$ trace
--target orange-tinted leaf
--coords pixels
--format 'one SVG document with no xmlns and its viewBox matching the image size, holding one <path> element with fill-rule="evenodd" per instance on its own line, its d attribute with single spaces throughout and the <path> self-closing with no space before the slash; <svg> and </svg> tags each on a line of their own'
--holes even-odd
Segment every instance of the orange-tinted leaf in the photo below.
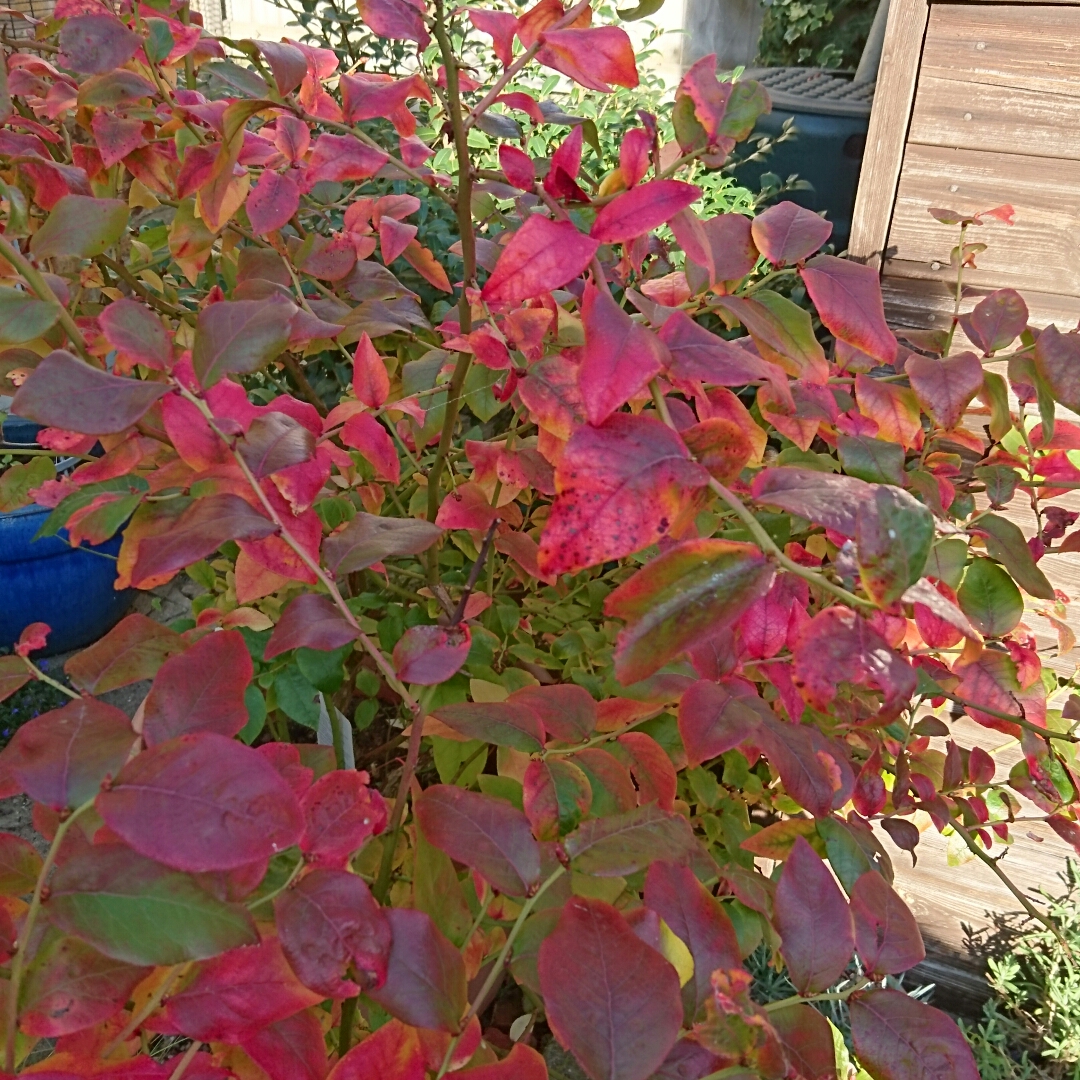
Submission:
<svg viewBox="0 0 1080 1080">
<path fill-rule="evenodd" d="M 153 677 L 168 658 L 182 652 L 187 647 L 184 639 L 176 632 L 149 617 L 136 613 L 126 617 L 97 642 L 73 656 L 65 663 L 64 670 L 75 687 L 90 694 L 102 694 L 128 684 Z"/>
<path fill-rule="evenodd" d="M 513 57 L 513 39 L 517 29 L 518 21 L 515 16 L 507 12 L 487 10 L 476 8 L 467 8 L 469 17 L 475 27 L 492 38 L 492 49 L 504 68 L 510 67 Z"/>
<path fill-rule="evenodd" d="M 42 866 L 42 858 L 35 848 L 26 839 L 7 832 L 0 834 L 0 894 L 7 896 L 22 896 L 32 893 Z"/>
<path fill-rule="evenodd" d="M 579 275 L 590 262 L 599 246 L 596 241 L 578 231 L 571 221 L 556 222 L 535 214 L 513 236 L 500 255 L 495 268 L 482 290 L 483 299 L 490 304 L 515 304 L 561 287 Z"/>
<path fill-rule="evenodd" d="M 895 384 L 881 382 L 859 372 L 855 377 L 856 395 L 860 412 L 878 423 L 878 437 L 889 442 L 898 443 L 906 448 L 911 448 L 922 433 L 921 414 L 918 402 L 912 390 Z"/>
<path fill-rule="evenodd" d="M 613 84 L 633 89 L 639 82 L 633 44 L 625 31 L 618 27 L 607 26 L 596 28 L 575 28 L 546 32 L 540 34 L 541 46 L 535 57 L 539 63 L 559 71 L 581 85 L 603 93 L 611 93 Z"/>
<path fill-rule="evenodd" d="M 706 483 L 709 474 L 693 461 L 676 434 L 653 417 L 616 413 L 600 427 L 580 427 L 571 438 L 556 469 L 556 498 L 540 543 L 539 566 L 544 572 L 569 573 L 638 551 L 666 535 L 683 510 L 692 491 Z"/>
<path fill-rule="evenodd" d="M 516 1042 L 505 1059 L 499 1062 L 465 1069 L 458 1075 L 475 1080 L 548 1080 L 548 1072 L 545 1060 L 537 1051 L 521 1042 Z"/>
</svg>

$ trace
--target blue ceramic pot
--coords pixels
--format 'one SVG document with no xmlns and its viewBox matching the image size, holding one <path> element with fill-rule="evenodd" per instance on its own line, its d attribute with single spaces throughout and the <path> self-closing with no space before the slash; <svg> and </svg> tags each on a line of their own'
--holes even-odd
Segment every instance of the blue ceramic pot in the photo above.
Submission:
<svg viewBox="0 0 1080 1080">
<path fill-rule="evenodd" d="M 65 529 L 60 535 L 33 539 L 51 511 L 47 508 L 33 505 L 0 516 L 0 648 L 11 648 L 27 625 L 34 622 L 46 622 L 51 628 L 46 649 L 36 655 L 51 655 L 83 647 L 103 635 L 126 613 L 134 598 L 134 590 L 115 591 L 116 558 L 123 538 L 120 533 L 95 548 L 72 548 L 67 542 Z M 3 425 L 3 440 L 10 445 L 33 445 L 38 425 L 10 417 Z"/>
</svg>

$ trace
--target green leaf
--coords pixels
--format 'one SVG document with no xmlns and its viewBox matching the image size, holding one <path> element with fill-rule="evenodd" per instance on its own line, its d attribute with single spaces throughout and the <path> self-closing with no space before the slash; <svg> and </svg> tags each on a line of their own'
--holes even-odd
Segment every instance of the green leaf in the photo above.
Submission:
<svg viewBox="0 0 1080 1080">
<path fill-rule="evenodd" d="M 718 130 L 718 136 L 733 138 L 737 141 L 741 141 L 751 134 L 758 118 L 771 110 L 771 101 L 765 88 L 759 82 L 743 79 L 734 85 Z"/>
<path fill-rule="evenodd" d="M 469 787 L 486 764 L 487 757 L 481 750 L 488 744 L 481 740 L 460 741 L 436 736 L 431 737 L 433 756 L 441 783 L 448 784 L 455 782 L 460 786 Z M 467 768 L 461 768 L 467 762 Z"/>
<path fill-rule="evenodd" d="M 59 312 L 54 305 L 34 298 L 24 290 L 8 287 L 0 287 L 0 345 L 4 346 L 24 343 L 40 337 L 57 321 Z"/>
<path fill-rule="evenodd" d="M 1014 468 L 1000 464 L 996 465 L 976 467 L 973 471 L 975 478 L 982 481 L 986 486 L 986 495 L 993 507 L 998 508 L 1010 502 L 1014 495 L 1020 476 Z"/>
<path fill-rule="evenodd" d="M 267 711 L 264 695 L 256 684 L 252 681 L 245 690 L 244 700 L 248 715 L 248 720 L 245 726 L 239 733 L 240 740 L 250 746 L 265 727 Z"/>
<path fill-rule="evenodd" d="M 937 541 L 931 548 L 924 571 L 927 576 L 936 578 L 955 590 L 961 582 L 968 555 L 968 545 L 960 538 L 948 538 Z"/>
<path fill-rule="evenodd" d="M 624 813 L 590 820 L 565 838 L 564 847 L 576 872 L 603 877 L 623 877 L 644 869 L 655 860 L 687 861 L 694 853 L 697 843 L 688 821 L 679 814 L 662 811 L 653 803 Z"/>
<path fill-rule="evenodd" d="M 1051 600 L 1055 598 L 1054 589 L 1037 565 L 1020 528 L 1014 523 L 996 514 L 985 514 L 973 522 L 973 531 L 982 534 L 988 552 L 992 558 L 1004 564 L 1017 584 L 1031 595 L 1041 599 Z"/>
<path fill-rule="evenodd" d="M 1013 427 L 1009 406 L 1007 382 L 1002 375 L 985 370 L 983 388 L 979 395 L 980 399 L 992 409 L 988 427 L 991 438 L 995 441 L 1000 441 Z"/>
<path fill-rule="evenodd" d="M 886 607 L 897 599 L 921 577 L 934 539 L 934 520 L 930 510 L 901 488 L 879 484 L 874 490 L 874 498 L 860 504 L 856 518 L 856 541 L 861 582 L 871 598 L 879 607 Z"/>
<path fill-rule="evenodd" d="M 144 45 L 144 49 L 151 63 L 162 63 L 174 47 L 175 43 L 168 25 L 164 20 L 155 18 L 147 18 L 146 23 L 149 33 Z"/>
<path fill-rule="evenodd" d="M 250 915 L 243 906 L 222 902 L 201 889 L 189 875 L 171 870 L 139 855 L 123 845 L 108 845 L 77 853 L 61 865 L 50 882 L 50 896 L 43 906 L 54 923 L 111 958 L 141 965 L 170 965 L 208 958 L 238 946 L 257 943 L 258 937 Z"/>
<path fill-rule="evenodd" d="M 751 603 L 768 590 L 774 570 L 755 545 L 715 539 L 700 539 L 681 542 L 653 560 L 606 598 L 605 613 L 627 623 L 618 637 L 615 676 L 624 686 L 645 679 L 692 645 L 702 642 L 733 623 Z"/>
<path fill-rule="evenodd" d="M 295 649 L 294 658 L 301 673 L 315 688 L 326 694 L 333 694 L 340 688 L 344 680 L 344 658 L 353 650 L 352 642 L 335 650 L 327 651 L 303 647 Z"/>
<path fill-rule="evenodd" d="M 845 891 L 850 895 L 858 878 L 865 872 L 875 869 L 866 853 L 857 842 L 847 826 L 833 817 L 817 819 L 816 826 L 818 835 L 824 840 L 828 861 Z"/>
<path fill-rule="evenodd" d="M 56 535 L 74 512 L 87 506 L 100 494 L 117 492 L 122 493 L 140 494 L 149 491 L 149 485 L 144 478 L 131 474 L 85 485 L 63 499 L 50 514 L 35 535 L 34 539 Z"/>
<path fill-rule="evenodd" d="M 903 446 L 863 435 L 855 436 L 839 435 L 837 441 L 840 460 L 845 473 L 871 483 L 903 486 L 905 478 L 904 468 L 905 454 Z"/>
<path fill-rule="evenodd" d="M 664 0 L 640 0 L 634 8 L 617 9 L 618 16 L 625 21 L 634 21 L 651 16 L 662 8 Z"/>
<path fill-rule="evenodd" d="M 55 479 L 55 468 L 50 458 L 43 456 L 35 457 L 24 463 L 17 462 L 9 467 L 0 477 L 0 513 L 7 513 L 27 505 L 32 501 L 29 492 L 49 480 Z"/>
<path fill-rule="evenodd" d="M 459 949 L 466 943 L 473 918 L 456 872 L 450 857 L 429 842 L 421 829 L 416 827 L 416 844 L 413 865 L 413 889 L 414 907 L 430 916 L 440 931 Z"/>
<path fill-rule="evenodd" d="M 305 727 L 317 730 L 320 712 L 316 698 L 317 690 L 304 676 L 297 665 L 293 662 L 277 675 L 274 681 L 274 687 L 278 708 L 291 719 Z"/>
<path fill-rule="evenodd" d="M 999 637 L 1011 631 L 1023 616 L 1023 599 L 1019 590 L 1004 568 L 987 558 L 976 557 L 968 568 L 957 594 L 960 607 L 980 632 L 989 637 Z"/>
<path fill-rule="evenodd" d="M 30 239 L 30 251 L 38 259 L 64 255 L 86 257 L 101 254 L 118 241 L 127 226 L 129 210 L 126 202 L 114 199 L 98 199 L 87 196 L 68 194 L 59 200 L 42 226 Z"/>
</svg>

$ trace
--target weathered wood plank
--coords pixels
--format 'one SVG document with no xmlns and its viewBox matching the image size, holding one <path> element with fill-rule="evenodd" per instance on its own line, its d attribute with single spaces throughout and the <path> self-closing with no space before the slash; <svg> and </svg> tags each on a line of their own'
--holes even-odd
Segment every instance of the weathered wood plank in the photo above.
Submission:
<svg viewBox="0 0 1080 1080">
<path fill-rule="evenodd" d="M 919 79 L 908 143 L 1015 154 L 1022 153 L 1025 158 L 1035 157 L 1080 160 L 1080 96 L 1051 95 L 1044 92 L 936 77 L 926 73 L 925 68 Z"/>
<path fill-rule="evenodd" d="M 948 265 L 948 255 L 958 236 L 956 227 L 943 225 L 929 215 L 927 207 L 944 206 L 972 212 L 1012 201 L 1017 221 L 1011 228 L 995 222 L 970 231 L 969 242 L 985 242 L 989 248 L 977 257 L 979 269 L 965 271 L 964 281 L 972 286 L 994 288 L 1009 286 L 1022 290 L 1080 296 L 1080 239 L 1071 224 L 1080 183 L 1080 162 L 1026 157 L 1017 155 L 908 144 L 888 238 L 889 258 L 915 263 Z"/>
<path fill-rule="evenodd" d="M 1069 5 L 1026 5 L 1021 10 L 1002 4 L 984 3 L 976 4 L 935 4 L 931 10 L 919 77 L 981 83 L 1073 98 L 1080 97 L 1080 49 L 1076 48 L 1080 25 L 1080 8 Z"/>
<path fill-rule="evenodd" d="M 848 247 L 851 256 L 876 267 L 880 266 L 887 239 L 892 208 L 900 172 L 923 40 L 929 11 L 927 0 L 891 0 L 881 61 Z"/>
</svg>

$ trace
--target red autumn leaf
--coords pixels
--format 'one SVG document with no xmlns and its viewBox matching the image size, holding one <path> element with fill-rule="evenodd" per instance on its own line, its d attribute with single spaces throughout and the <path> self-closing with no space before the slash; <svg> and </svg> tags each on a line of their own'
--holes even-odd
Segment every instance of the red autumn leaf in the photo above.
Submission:
<svg viewBox="0 0 1080 1080">
<path fill-rule="evenodd" d="M 508 12 L 494 11 L 468 7 L 469 18 L 476 29 L 492 37 L 492 49 L 504 68 L 510 67 L 513 57 L 513 39 L 517 29 L 518 21 L 516 17 Z"/>
<path fill-rule="evenodd" d="M 968 405 L 983 386 L 983 369 L 979 359 L 973 352 L 964 352 L 945 358 L 933 358 L 913 354 L 907 358 L 904 371 L 920 405 L 940 427 L 951 430 L 959 424 Z"/>
<path fill-rule="evenodd" d="M 758 250 L 777 267 L 801 262 L 819 249 L 833 232 L 833 224 L 815 213 L 789 201 L 784 201 L 770 207 L 753 219 L 751 228 L 754 242 Z"/>
<path fill-rule="evenodd" d="M 789 513 L 798 515 L 850 538 L 855 535 L 857 513 L 860 505 L 873 498 L 874 486 L 854 477 L 825 473 L 814 470 L 786 467 L 765 469 L 755 477 L 751 489 L 755 501 L 778 507 Z"/>
<path fill-rule="evenodd" d="M 916 625 L 926 644 L 935 649 L 950 649 L 966 636 L 975 641 L 981 641 L 982 637 L 957 605 L 955 593 L 942 582 L 932 583 L 926 579 L 922 579 L 907 590 L 901 599 L 906 603 L 912 603 Z"/>
<path fill-rule="evenodd" d="M 329 1069 L 325 1041 L 318 1011 L 309 1008 L 270 1025 L 241 1042 L 245 1053 L 266 1072 L 270 1080 L 324 1080 Z"/>
<path fill-rule="evenodd" d="M 172 347 L 165 329 L 159 317 L 144 305 L 125 297 L 108 304 L 97 317 L 98 324 L 108 344 L 130 360 L 158 370 L 169 371 L 172 365 Z"/>
<path fill-rule="evenodd" d="M 33 622 L 24 628 L 15 645 L 14 652 L 18 657 L 28 658 L 31 652 L 40 650 L 46 646 L 48 636 L 52 628 L 44 622 Z"/>
<path fill-rule="evenodd" d="M 883 363 L 890 364 L 896 359 L 898 346 L 895 337 L 886 325 L 877 271 L 870 267 L 828 255 L 821 255 L 810 261 L 800 272 L 808 292 L 823 323 L 835 336 Z"/>
<path fill-rule="evenodd" d="M 1080 406 L 1080 377 L 1078 373 L 1078 358 L 1080 354 L 1080 337 L 1073 333 L 1061 334 L 1052 323 L 1040 332 L 1037 340 L 1034 357 L 1036 371 L 1049 386 L 1056 401 L 1074 411 Z"/>
<path fill-rule="evenodd" d="M 913 967 L 925 959 L 926 953 L 919 927 L 909 908 L 882 875 L 874 869 L 859 876 L 851 893 L 851 909 L 854 919 L 856 947 L 865 970 L 874 975 L 898 974 Z"/>
<path fill-rule="evenodd" d="M 979 1074 L 970 1045 L 953 1020 L 944 1013 L 899 991 L 890 989 L 874 989 L 852 995 L 849 1004 L 854 1051 L 860 1063 L 874 1076 L 886 1080 L 979 1080 Z"/>
<path fill-rule="evenodd" d="M 416 225 L 400 222 L 389 216 L 384 216 L 379 223 L 378 229 L 380 240 L 381 253 L 384 264 L 388 265 L 401 255 L 413 240 L 417 233 L 418 229 Z"/>
<path fill-rule="evenodd" d="M 329 651 L 339 648 L 358 637 L 358 630 L 347 621 L 332 600 L 323 595 L 312 593 L 303 593 L 290 602 L 277 623 L 264 651 L 264 659 L 269 660 L 289 650 L 300 647 Z"/>
<path fill-rule="evenodd" d="M 526 816 L 508 802 L 451 785 L 436 785 L 425 790 L 415 802 L 417 820 L 427 839 L 455 860 L 471 867 L 479 873 L 498 891 L 513 896 L 526 896 L 539 883 L 541 871 L 540 848 L 533 836 Z"/>
<path fill-rule="evenodd" d="M 312 148 L 307 166 L 302 175 L 301 189 L 308 192 L 319 181 L 342 181 L 366 179 L 375 175 L 388 161 L 387 155 L 349 135 L 340 136 L 321 133 Z M 379 3 L 399 3 L 404 7 L 408 6 L 405 0 L 374 0 Z"/>
<path fill-rule="evenodd" d="M 526 191 L 532 191 L 535 185 L 535 169 L 532 159 L 523 151 L 507 143 L 499 143 L 499 159 L 500 167 L 509 182 L 514 186 Z"/>
<path fill-rule="evenodd" d="M 136 423 L 158 399 L 168 392 L 168 385 L 118 377 L 92 367 L 63 350 L 55 350 L 47 355 L 32 371 L 16 392 L 10 408 L 12 415 L 32 420 L 45 426 L 94 435 L 119 433 Z"/>
<path fill-rule="evenodd" d="M 385 982 L 391 943 L 390 922 L 361 878 L 344 870 L 316 869 L 302 878 L 298 884 L 279 895 L 274 903 L 275 919 L 285 955 L 301 983 L 320 995 L 341 1000 L 355 995 L 362 989 L 377 988 Z M 347 970 L 355 973 L 356 979 L 344 977 Z"/>
<path fill-rule="evenodd" d="M 471 644 L 471 634 L 468 625 L 449 627 L 418 625 L 407 629 L 394 647 L 392 657 L 398 676 L 403 682 L 421 685 L 437 685 L 452 677 L 466 661 Z"/>
<path fill-rule="evenodd" d="M 571 221 L 555 222 L 543 216 L 533 215 L 512 237 L 500 255 L 495 268 L 482 290 L 482 298 L 489 304 L 514 305 L 562 286 L 580 275 L 594 256 L 599 246 L 596 241 L 578 231 Z"/>
<path fill-rule="evenodd" d="M 561 199 L 568 202 L 589 203 L 589 195 L 575 182 L 580 171 L 583 142 L 583 129 L 578 125 L 571 128 L 570 133 L 555 150 L 551 157 L 549 170 L 543 181 L 543 187 L 553 199 Z"/>
<path fill-rule="evenodd" d="M 759 549 L 752 544 L 710 539 L 685 540 L 664 551 L 611 593 L 605 601 L 605 613 L 627 623 L 619 635 L 615 656 L 615 676 L 625 685 L 648 677 L 688 648 L 703 643 L 732 625 L 749 605 L 769 590 L 774 571 Z"/>
<path fill-rule="evenodd" d="M 358 9 L 361 18 L 368 27 L 379 36 L 392 39 L 403 39 L 417 42 L 422 50 L 430 43 L 430 36 L 425 28 L 422 8 L 406 0 L 359 0 Z"/>
<path fill-rule="evenodd" d="M 670 223 L 676 238 L 688 258 L 706 271 L 710 285 L 742 278 L 753 269 L 760 255 L 753 241 L 751 220 L 744 215 L 735 213 L 720 214 L 703 221 L 688 208 L 674 217 Z"/>
<path fill-rule="evenodd" d="M 673 967 L 655 950 L 640 940 L 615 908 L 600 901 L 574 897 L 564 906 L 555 929 L 540 945 L 538 968 L 548 1022 L 560 1044 L 571 1051 L 593 1080 L 647 1080 L 661 1064 L 678 1037 L 683 1014 L 678 977 Z"/>
<path fill-rule="evenodd" d="M 611 83 L 633 89 L 639 82 L 633 45 L 626 31 L 618 27 L 608 26 L 596 28 L 576 28 L 542 32 L 540 36 L 541 45 L 536 55 L 537 62 L 561 72 L 583 86 L 604 93 L 612 92 Z"/>
<path fill-rule="evenodd" d="M 571 684 L 547 686 L 526 686 L 514 692 L 508 700 L 508 704 L 525 706 L 539 717 L 546 732 L 558 740 L 568 743 L 581 742 L 593 734 L 597 724 L 597 708 L 595 700 L 583 687 Z"/>
<path fill-rule="evenodd" d="M 973 662 L 965 663 L 958 661 L 954 666 L 954 674 L 962 679 L 955 693 L 970 702 L 964 710 L 979 724 L 1019 738 L 1021 733 L 1018 726 L 982 710 L 980 706 L 1013 715 L 1021 715 L 1032 723 L 1045 726 L 1046 700 L 1045 688 L 1039 678 L 1023 689 L 1019 683 L 1017 665 L 1008 654 L 994 650 L 983 650 Z"/>
<path fill-rule="evenodd" d="M 669 351 L 668 369 L 674 378 L 688 381 L 699 380 L 707 385 L 742 386 L 749 382 L 764 380 L 787 387 L 787 378 L 783 371 L 745 348 L 711 333 L 696 323 L 684 311 L 678 311 L 667 319 L 659 331 L 659 337 Z"/>
<path fill-rule="evenodd" d="M 704 136 L 705 145 L 715 146 L 720 138 L 720 128 L 733 87 L 731 82 L 720 83 L 717 77 L 717 58 L 714 52 L 697 60 L 684 74 L 677 89 L 676 108 L 680 107 L 680 100 L 689 100 L 692 114 Z"/>
<path fill-rule="evenodd" d="M 790 1067 L 801 1080 L 836 1080 L 837 1074 L 836 1055 L 831 1025 L 822 1013 L 807 1004 L 797 1004 L 769 1013 L 769 1019 L 782 1045 Z"/>
<path fill-rule="evenodd" d="M 307 71 L 307 60 L 298 46 L 285 42 L 257 41 L 258 48 L 269 64 L 275 83 L 280 94 L 284 96 L 299 87 Z"/>
<path fill-rule="evenodd" d="M 284 226 L 298 211 L 300 199 L 300 189 L 291 172 L 279 173 L 271 169 L 264 169 L 261 178 L 247 198 L 246 209 L 252 229 L 256 234 L 263 236 Z"/>
<path fill-rule="evenodd" d="M 371 463 L 379 477 L 395 484 L 400 480 L 400 460 L 392 440 L 385 428 L 375 417 L 368 413 L 360 413 L 352 416 L 347 420 L 341 433 L 341 442 L 357 450 Z"/>
<path fill-rule="evenodd" d="M 367 333 L 362 333 L 354 354 L 353 371 L 353 391 L 357 399 L 369 408 L 378 409 L 384 404 L 389 395 L 389 378 L 385 363 L 375 349 Z"/>
<path fill-rule="evenodd" d="M 143 41 L 113 15 L 99 8 L 92 14 L 79 14 L 65 21 L 58 36 L 63 65 L 82 74 L 105 74 L 123 66 L 134 54 Z"/>
<path fill-rule="evenodd" d="M 740 950 L 733 926 L 719 901 L 699 882 L 690 868 L 666 861 L 657 861 L 650 866 L 645 877 L 644 898 L 646 906 L 657 913 L 672 931 L 689 949 L 694 960 L 694 977 L 683 990 L 683 1003 L 687 1020 L 692 1021 L 711 994 L 711 973 L 716 970 L 736 968 L 741 965 Z"/>
<path fill-rule="evenodd" d="M 416 1027 L 458 1033 L 468 1002 L 465 964 L 460 951 L 443 936 L 425 912 L 402 908 L 389 908 L 384 912 L 391 925 L 392 941 L 385 984 L 377 989 L 368 989 L 368 995 L 394 1017 Z"/>
<path fill-rule="evenodd" d="M 641 391 L 668 363 L 667 349 L 652 331 L 635 321 L 612 297 L 608 291 L 587 283 L 581 305 L 581 314 L 585 335 L 579 370 L 579 384 L 589 421 L 593 425 L 600 425 L 616 410 Z"/>
<path fill-rule="evenodd" d="M 269 536 L 277 531 L 276 526 L 243 499 L 233 494 L 223 493 L 198 499 L 188 508 L 168 531 L 160 535 L 148 536 L 140 540 L 131 583 L 136 586 L 145 580 L 172 573 L 206 557 L 228 540 L 252 540 Z"/>
<path fill-rule="evenodd" d="M 52 1038 L 64 1036 L 105 1022 L 122 1009 L 136 986 L 151 970 L 106 957 L 78 938 L 54 935 L 43 948 L 39 946 L 26 972 L 20 997 L 19 1028 L 27 1035 Z"/>
<path fill-rule="evenodd" d="M 700 197 L 702 191 L 695 185 L 668 179 L 659 179 L 645 183 L 617 196 L 600 210 L 590 231 L 592 238 L 604 244 L 624 243 L 644 234 L 670 220 Z"/>
<path fill-rule="evenodd" d="M 427 1060 L 418 1029 L 406 1025 L 397 1020 L 391 1020 L 350 1050 L 335 1066 L 330 1075 L 335 1080 L 367 1080 L 372 1077 L 384 1077 L 388 1080 L 427 1080 Z"/>
<path fill-rule="evenodd" d="M 100 152 L 103 168 L 109 169 L 139 148 L 146 145 L 146 139 L 144 133 L 144 122 L 140 119 L 127 119 L 103 109 L 99 109 L 94 112 L 91 127 L 95 142 Z"/>
<path fill-rule="evenodd" d="M 592 801 L 592 790 L 587 775 L 576 765 L 562 757 L 553 757 L 545 760 L 533 760 L 528 763 L 523 780 L 523 809 L 534 834 L 540 841 L 552 841 L 573 830 L 588 811 Z"/>
<path fill-rule="evenodd" d="M 757 695 L 741 680 L 717 683 L 703 679 L 695 682 L 685 691 L 679 704 L 678 719 L 679 730 L 686 750 L 689 766 L 695 767 L 740 745 L 755 732 L 759 718 L 756 709 Z"/>
<path fill-rule="evenodd" d="M 75 687 L 90 694 L 102 694 L 128 684 L 153 677 L 168 657 L 183 652 L 187 646 L 180 634 L 142 614 L 133 614 L 126 617 L 93 645 L 72 657 L 65 663 L 64 670 Z"/>
<path fill-rule="evenodd" d="M 807 995 L 822 992 L 838 979 L 851 959 L 854 948 L 854 926 L 848 903 L 823 861 L 804 838 L 798 836 L 783 867 L 777 886 L 774 907 L 773 923 L 782 940 L 780 950 L 787 965 L 789 977 L 800 994 Z"/>
<path fill-rule="evenodd" d="M 87 696 L 31 719 L 19 727 L 0 757 L 0 764 L 22 791 L 38 802 L 58 811 L 76 808 L 94 796 L 104 779 L 119 773 L 133 746 L 136 736 L 126 715 L 113 706 Z"/>
<path fill-rule="evenodd" d="M 831 811 L 844 805 L 853 793 L 855 780 L 853 772 L 842 747 L 822 734 L 817 728 L 779 721 L 766 710 L 759 712 L 759 726 L 752 738 L 779 774 L 785 790 L 791 798 L 815 817 L 827 817 Z"/>
<path fill-rule="evenodd" d="M 601 427 L 579 427 L 569 441 L 556 468 L 557 495 L 541 540 L 538 562 L 543 572 L 569 573 L 635 552 L 665 536 L 687 505 L 691 492 L 707 483 L 708 473 L 692 460 L 677 435 L 656 418 L 617 413 L 611 416 Z"/>
<path fill-rule="evenodd" d="M 318 779 L 304 794 L 300 805 L 305 819 L 304 832 L 299 846 L 309 862 L 316 865 L 345 867 L 349 857 L 361 847 L 369 837 L 382 832 L 387 822 L 387 808 L 383 796 L 369 787 L 367 773 L 350 770 L 335 770 Z"/>
<path fill-rule="evenodd" d="M 972 311 L 960 317 L 960 324 L 968 338 L 987 355 L 997 352 L 1011 344 L 1026 328 L 1028 320 L 1028 309 L 1023 299 L 1014 289 L 998 289 L 981 300 Z"/>
<path fill-rule="evenodd" d="M 519 383 L 518 393 L 533 419 L 538 425 L 559 439 L 568 439 L 577 425 L 587 420 L 578 380 L 579 366 L 560 353 L 543 359 L 532 365 L 526 378 Z"/>
<path fill-rule="evenodd" d="M 290 967 L 278 939 L 271 936 L 258 945 L 237 948 L 202 963 L 191 980 L 182 990 L 170 996 L 164 1008 L 163 1017 L 178 1031 L 204 1041 L 237 1042 L 253 1037 L 264 1028 L 319 1003 L 323 997 L 302 986 Z"/>
<path fill-rule="evenodd" d="M 836 696 L 838 685 L 845 681 L 879 690 L 883 694 L 887 708 L 906 702 L 915 690 L 916 676 L 911 666 L 885 642 L 881 636 L 865 619 L 846 608 L 834 607 L 819 612 L 803 631 L 794 650 L 795 671 L 805 697 L 814 708 L 825 711 Z"/>
<path fill-rule="evenodd" d="M 468 481 L 459 485 L 456 489 L 447 494 L 439 509 L 435 523 L 439 528 L 448 530 L 465 529 L 480 531 L 486 530 L 500 515 L 498 510 L 491 505 L 489 497 L 476 481 Z"/>
<path fill-rule="evenodd" d="M 544 730 L 538 715 L 521 698 L 510 701 L 449 704 L 436 709 L 433 716 L 468 739 L 487 741 L 499 746 L 507 746 L 526 753 L 536 752 L 543 748 Z"/>
<path fill-rule="evenodd" d="M 207 733 L 196 735 L 184 735 L 139 754 L 121 770 L 108 790 L 99 794 L 96 807 L 108 826 L 136 851 L 176 869 L 197 872 L 232 869 L 264 859 L 298 842 L 304 824 L 297 800 L 278 772 L 256 751 L 223 736 Z"/>
<path fill-rule="evenodd" d="M 625 188 L 632 188 L 644 177 L 650 167 L 652 154 L 656 140 L 654 136 L 643 128 L 634 127 L 623 134 L 619 150 L 619 168 Z"/>
<path fill-rule="evenodd" d="M 166 661 L 158 673 L 143 706 L 143 735 L 148 746 L 159 744 L 180 734 L 213 731 L 225 736 L 235 736 L 249 720 L 244 694 L 253 674 L 253 665 L 243 637 L 236 629 L 207 634 L 185 652 Z"/>
<path fill-rule="evenodd" d="M 467 1077 L 471 1080 L 548 1080 L 548 1072 L 545 1060 L 537 1051 L 521 1042 L 516 1042 L 505 1059 L 499 1062 L 465 1069 L 458 1074 L 462 1077 Z"/>
</svg>

